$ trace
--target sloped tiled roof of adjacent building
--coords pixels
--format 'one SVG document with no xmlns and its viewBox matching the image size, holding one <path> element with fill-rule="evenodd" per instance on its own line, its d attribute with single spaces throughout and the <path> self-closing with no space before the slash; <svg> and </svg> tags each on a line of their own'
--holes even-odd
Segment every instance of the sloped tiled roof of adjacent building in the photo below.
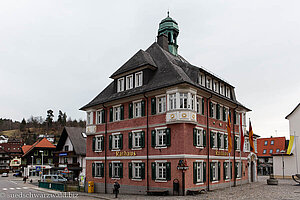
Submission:
<svg viewBox="0 0 300 200">
<path fill-rule="evenodd" d="M 86 105 L 81 108 L 81 110 L 104 103 L 134 95 L 141 94 L 163 88 L 179 84 L 186 83 L 202 89 L 208 92 L 214 92 L 202 86 L 197 83 L 199 71 L 203 71 L 216 79 L 221 80 L 217 77 L 201 68 L 192 65 L 188 62 L 181 56 L 176 56 L 172 54 L 160 47 L 158 43 L 154 42 L 146 51 L 141 50 L 138 52 L 113 74 L 112 77 L 120 74 L 134 69 L 142 65 L 147 64 L 157 67 L 153 75 L 150 79 L 148 83 L 142 86 L 120 92 L 116 92 L 115 89 L 114 82 L 112 82 L 98 95 L 90 102 Z M 250 111 L 250 110 L 237 101 L 233 93 L 232 99 L 227 98 L 217 93 L 214 94 L 219 97 L 220 97 L 239 105 L 244 108 Z M 234 87 L 227 83 L 226 84 L 232 87 Z"/>
<path fill-rule="evenodd" d="M 32 145 L 26 145 L 22 146 L 22 149 L 24 153 L 23 156 L 24 156 L 29 153 L 29 152 L 35 148 L 56 148 L 56 146 L 54 145 L 49 141 L 45 138 L 41 138 L 43 139 L 40 139 L 37 141 Z M 27 147 L 24 147 L 25 146 Z"/>
</svg>

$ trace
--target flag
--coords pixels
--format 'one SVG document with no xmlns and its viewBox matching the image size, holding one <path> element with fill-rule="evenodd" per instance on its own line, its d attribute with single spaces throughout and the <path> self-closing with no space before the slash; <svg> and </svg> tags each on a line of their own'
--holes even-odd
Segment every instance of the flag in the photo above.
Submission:
<svg viewBox="0 0 300 200">
<path fill-rule="evenodd" d="M 289 154 L 290 155 L 293 151 L 295 147 L 294 136 L 290 136 L 289 147 L 288 145 L 287 154 Z"/>
<path fill-rule="evenodd" d="M 241 145 L 241 149 L 240 147 L 242 153 L 243 150 L 244 144 L 244 136 L 243 131 L 242 120 L 242 116 L 240 116 L 240 131 Z"/>
<path fill-rule="evenodd" d="M 254 143 L 253 136 L 253 132 L 251 124 L 251 122 L 249 119 L 249 138 L 250 148 L 252 152 L 255 152 Z"/>
<path fill-rule="evenodd" d="M 227 129 L 228 135 L 228 153 L 231 153 L 232 147 L 232 140 L 231 131 L 230 116 L 228 115 Z"/>
</svg>

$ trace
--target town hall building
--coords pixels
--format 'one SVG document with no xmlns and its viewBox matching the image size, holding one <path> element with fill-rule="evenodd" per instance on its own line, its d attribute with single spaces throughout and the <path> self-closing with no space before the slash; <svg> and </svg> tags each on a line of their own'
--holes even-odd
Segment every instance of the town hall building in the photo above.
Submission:
<svg viewBox="0 0 300 200">
<path fill-rule="evenodd" d="M 168 16 L 160 22 L 157 39 L 147 50 L 140 50 L 110 76 L 112 82 L 90 102 L 80 109 L 87 113 L 86 181 L 93 181 L 95 185 L 95 192 L 112 193 L 112 188 L 115 180 L 121 185 L 120 193 L 126 193 L 145 194 L 150 191 L 163 190 L 173 193 L 173 182 L 179 183 L 179 193 L 184 194 L 202 189 L 209 190 L 256 181 L 256 155 L 250 151 L 249 141 L 246 134 L 244 153 L 240 151 L 240 125 L 246 133 L 246 113 L 249 109 L 237 101 L 234 86 L 213 74 L 200 67 L 194 66 L 178 54 L 178 40 L 179 30 L 177 22 Z M 230 163 L 228 153 L 227 118 L 230 114 L 234 143 Z"/>
</svg>

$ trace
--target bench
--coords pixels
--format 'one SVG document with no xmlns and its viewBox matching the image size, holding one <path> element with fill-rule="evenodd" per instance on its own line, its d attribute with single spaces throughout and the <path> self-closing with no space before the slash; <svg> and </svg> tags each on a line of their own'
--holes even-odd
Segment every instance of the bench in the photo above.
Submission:
<svg viewBox="0 0 300 200">
<path fill-rule="evenodd" d="M 169 195 L 169 191 L 167 190 L 148 190 L 147 193 L 147 195 L 154 195 L 161 196 L 165 196 Z"/>
<path fill-rule="evenodd" d="M 200 194 L 205 192 L 205 189 L 200 189 L 202 190 L 187 190 L 187 195 L 195 195 Z"/>
<path fill-rule="evenodd" d="M 299 184 L 300 186 L 300 174 L 295 174 L 297 175 L 292 175 L 293 180 Z"/>
</svg>

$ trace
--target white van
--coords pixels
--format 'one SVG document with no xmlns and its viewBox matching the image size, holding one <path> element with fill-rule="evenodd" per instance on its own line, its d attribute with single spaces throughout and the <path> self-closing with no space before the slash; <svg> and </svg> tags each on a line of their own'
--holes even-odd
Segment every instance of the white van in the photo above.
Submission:
<svg viewBox="0 0 300 200">
<path fill-rule="evenodd" d="M 63 177 L 60 175 L 44 175 L 41 177 L 41 181 L 44 182 L 67 182 L 67 179 Z"/>
</svg>

